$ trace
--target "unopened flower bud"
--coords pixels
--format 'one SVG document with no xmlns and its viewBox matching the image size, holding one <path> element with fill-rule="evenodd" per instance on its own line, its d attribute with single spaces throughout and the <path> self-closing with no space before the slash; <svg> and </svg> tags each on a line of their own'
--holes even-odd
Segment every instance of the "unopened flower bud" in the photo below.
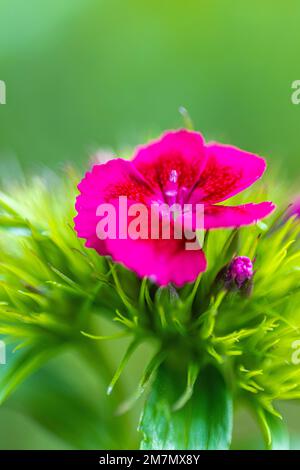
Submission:
<svg viewBox="0 0 300 470">
<path fill-rule="evenodd" d="M 240 256 L 233 259 L 229 265 L 226 274 L 225 284 L 234 285 L 240 290 L 248 281 L 252 280 L 253 274 L 253 264 L 251 260 L 247 257 L 243 256 Z"/>
<path fill-rule="evenodd" d="M 253 263 L 250 258 L 243 256 L 239 256 L 232 259 L 230 263 L 221 269 L 216 278 L 215 285 L 228 290 L 229 291 L 239 291 L 246 296 L 248 296 L 251 294 L 253 285 L 253 276 L 254 274 Z"/>
</svg>

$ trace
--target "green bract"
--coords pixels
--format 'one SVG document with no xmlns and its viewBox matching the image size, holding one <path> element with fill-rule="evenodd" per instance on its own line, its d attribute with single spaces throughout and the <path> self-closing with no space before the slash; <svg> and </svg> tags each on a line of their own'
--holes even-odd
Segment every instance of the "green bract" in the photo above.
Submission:
<svg viewBox="0 0 300 470">
<path fill-rule="evenodd" d="M 181 289 L 157 287 L 147 279 L 139 280 L 134 274 L 83 246 L 73 230 L 74 203 L 78 178 L 71 168 L 62 178 L 54 176 L 33 180 L 25 187 L 14 187 L 9 194 L 0 193 L 0 332 L 7 344 L 11 343 L 15 350 L 2 375 L 0 386 L 1 402 L 28 376 L 65 348 L 74 347 L 91 359 L 95 353 L 96 340 L 113 340 L 126 335 L 132 340 L 112 378 L 99 364 L 99 373 L 103 372 L 110 396 L 107 400 L 121 413 L 132 407 L 145 390 L 148 395 L 140 424 L 141 448 L 185 448 L 189 449 L 226 448 L 230 446 L 232 422 L 232 403 L 244 403 L 251 407 L 261 424 L 268 448 L 286 446 L 286 437 L 275 401 L 300 398 L 300 369 L 293 357 L 300 334 L 300 277 L 299 222 L 291 218 L 286 222 L 280 215 L 280 209 L 286 206 L 286 200 L 279 201 L 278 212 L 264 223 L 236 230 L 219 230 L 206 233 L 204 249 L 208 260 L 208 270 L 196 282 Z M 218 273 L 235 255 L 247 256 L 255 260 L 254 289 L 249 297 L 237 292 L 227 292 L 216 280 Z M 145 371 L 132 397 L 114 398 L 114 387 L 131 355 L 140 343 L 152 342 L 154 338 L 156 352 L 143 367 Z M 119 326 L 118 333 L 111 335 L 97 329 L 96 316 L 104 316 Z M 257 189 L 251 200 L 262 197 Z"/>
</svg>

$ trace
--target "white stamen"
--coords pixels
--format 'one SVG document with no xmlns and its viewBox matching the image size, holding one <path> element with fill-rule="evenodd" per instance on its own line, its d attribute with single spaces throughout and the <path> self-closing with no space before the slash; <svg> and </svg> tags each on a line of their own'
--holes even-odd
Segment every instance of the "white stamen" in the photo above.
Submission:
<svg viewBox="0 0 300 470">
<path fill-rule="evenodd" d="M 177 183 L 178 179 L 178 174 L 176 170 L 174 169 L 172 170 L 171 170 L 169 178 L 169 181 L 172 183 Z"/>
</svg>

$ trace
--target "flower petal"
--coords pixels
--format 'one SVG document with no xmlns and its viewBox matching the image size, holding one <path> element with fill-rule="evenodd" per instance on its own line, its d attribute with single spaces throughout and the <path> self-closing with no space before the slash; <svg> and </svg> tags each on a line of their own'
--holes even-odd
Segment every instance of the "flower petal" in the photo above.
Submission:
<svg viewBox="0 0 300 470">
<path fill-rule="evenodd" d="M 191 196 L 192 202 L 200 202 L 215 203 L 223 201 L 242 191 L 253 184 L 255 181 L 261 177 L 265 170 L 266 166 L 265 160 L 251 153 L 239 149 L 235 147 L 216 143 L 207 144 L 207 163 Z"/>
<path fill-rule="evenodd" d="M 87 173 L 78 186 L 81 194 L 77 197 L 75 207 L 78 213 L 74 219 L 75 225 L 75 229 L 79 237 L 87 239 L 86 246 L 95 248 L 101 254 L 107 254 L 106 242 L 98 239 L 96 233 L 96 229 L 99 218 L 96 214 L 98 206 L 103 203 L 108 203 L 117 204 L 119 196 L 127 196 L 129 204 L 132 202 L 146 203 L 147 200 L 151 200 L 154 193 L 138 172 L 131 162 L 120 159 L 114 159 L 102 165 L 94 165 L 91 171 Z"/>
<path fill-rule="evenodd" d="M 205 256 L 202 250 L 187 250 L 185 247 L 185 240 L 140 240 L 135 240 L 127 239 L 125 240 L 108 240 L 107 245 L 108 249 L 114 260 L 123 264 L 128 268 L 136 272 L 138 276 L 142 277 L 146 276 L 151 278 L 154 282 L 162 286 L 173 283 L 177 286 L 181 286 L 188 282 L 193 282 L 201 272 L 206 271 L 206 261 Z"/>
<path fill-rule="evenodd" d="M 188 189 L 192 188 L 198 179 L 204 166 L 206 160 L 204 144 L 204 139 L 200 133 L 184 130 L 170 131 L 164 134 L 160 139 L 138 148 L 133 160 L 134 165 L 145 178 L 150 183 L 151 187 L 158 187 L 162 189 L 167 185 L 170 179 L 171 172 L 175 171 L 178 176 L 178 187 Z"/>
<path fill-rule="evenodd" d="M 79 183 L 78 188 L 83 195 L 87 195 L 89 202 L 96 202 L 98 204 L 101 202 L 109 202 L 121 196 L 127 196 L 129 200 L 145 203 L 153 194 L 153 190 L 131 162 L 123 159 L 118 158 L 108 161 L 107 163 L 93 166 L 91 171 L 86 173 L 85 178 Z M 76 207 L 81 204 L 82 201 L 77 201 Z"/>
<path fill-rule="evenodd" d="M 224 228 L 231 228 L 254 224 L 259 220 L 264 218 L 270 214 L 275 209 L 275 205 L 269 201 L 256 204 L 251 203 L 238 206 L 228 206 L 206 205 L 204 213 L 204 223 L 205 229 Z"/>
</svg>

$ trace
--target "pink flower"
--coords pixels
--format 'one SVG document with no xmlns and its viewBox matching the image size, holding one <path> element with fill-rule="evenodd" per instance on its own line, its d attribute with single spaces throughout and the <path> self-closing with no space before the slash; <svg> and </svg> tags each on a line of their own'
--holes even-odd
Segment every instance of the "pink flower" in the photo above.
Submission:
<svg viewBox="0 0 300 470">
<path fill-rule="evenodd" d="M 111 256 L 115 261 L 123 263 L 126 267 L 134 271 L 141 277 L 146 276 L 153 278 L 158 285 L 166 285 L 171 282 L 179 286 L 195 280 L 198 275 L 206 270 L 206 260 L 202 249 L 190 251 L 185 249 L 186 239 L 177 239 L 173 236 L 170 240 L 148 238 L 150 239 L 112 238 L 101 240 L 97 237 L 96 230 L 99 217 L 95 214 L 100 203 L 110 203 L 117 207 L 118 196 L 127 196 L 129 204 L 142 203 L 149 207 L 154 203 L 169 203 L 190 204 L 192 209 L 186 216 L 191 231 L 198 228 L 194 215 L 197 204 L 204 204 L 204 229 L 235 227 L 252 224 L 270 214 L 275 206 L 270 202 L 237 206 L 224 206 L 215 204 L 222 202 L 247 188 L 263 175 L 266 166 L 265 161 L 260 157 L 237 148 L 216 143 L 206 144 L 200 133 L 183 130 L 166 132 L 160 139 L 138 148 L 132 160 L 114 159 L 103 165 L 95 165 L 78 186 L 80 193 L 75 204 L 78 214 L 75 218 L 75 229 L 79 237 L 86 239 L 86 246 L 96 249 L 99 254 Z"/>
</svg>

